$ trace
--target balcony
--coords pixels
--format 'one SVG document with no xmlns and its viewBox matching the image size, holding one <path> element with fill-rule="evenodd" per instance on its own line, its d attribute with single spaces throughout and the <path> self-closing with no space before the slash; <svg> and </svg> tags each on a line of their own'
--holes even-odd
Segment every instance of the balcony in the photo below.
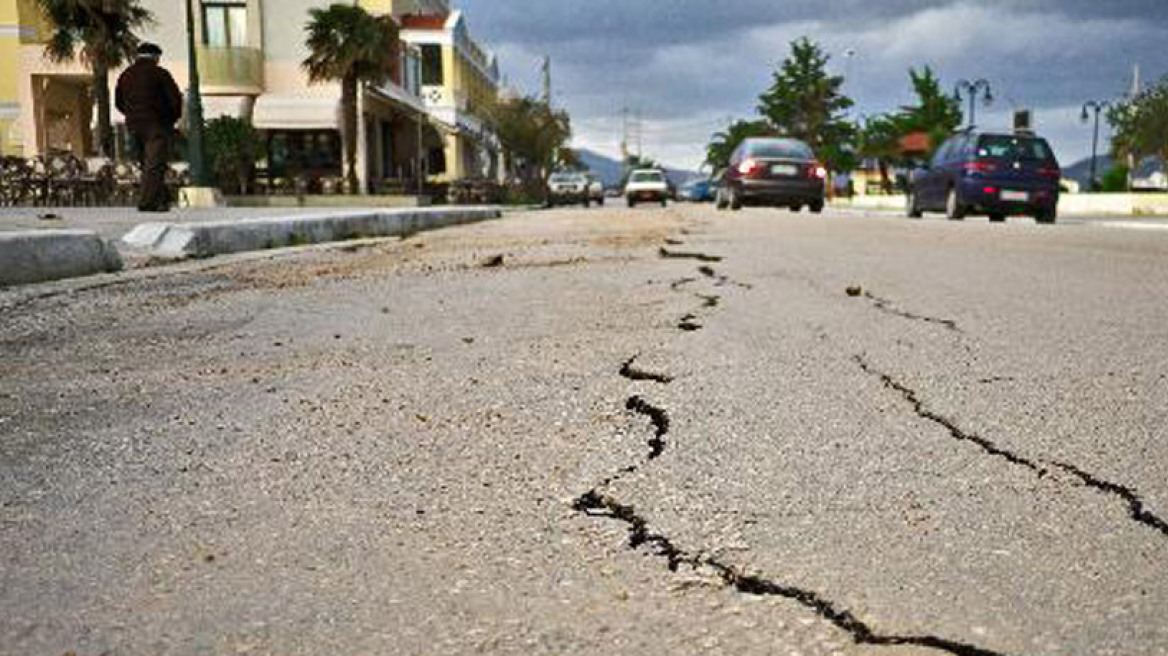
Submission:
<svg viewBox="0 0 1168 656">
<path fill-rule="evenodd" d="M 237 94 L 252 95 L 262 93 L 264 89 L 264 52 L 258 49 L 246 48 L 198 46 L 198 65 L 202 92 L 214 94 Z"/>
</svg>

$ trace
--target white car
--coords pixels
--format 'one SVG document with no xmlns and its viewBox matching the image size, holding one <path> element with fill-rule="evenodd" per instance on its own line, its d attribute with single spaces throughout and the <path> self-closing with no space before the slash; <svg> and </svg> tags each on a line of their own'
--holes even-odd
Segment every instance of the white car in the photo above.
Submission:
<svg viewBox="0 0 1168 656">
<path fill-rule="evenodd" d="M 590 188 L 590 181 L 584 174 L 575 172 L 559 172 L 551 175 L 548 181 L 548 206 L 553 207 L 557 205 L 581 204 L 585 207 L 589 207 L 591 199 Z"/>
<path fill-rule="evenodd" d="M 635 207 L 638 202 L 659 202 L 663 207 L 667 205 L 667 201 L 670 194 L 669 185 L 665 175 L 662 171 L 654 169 L 637 169 L 630 173 L 624 194 L 629 207 Z"/>
</svg>

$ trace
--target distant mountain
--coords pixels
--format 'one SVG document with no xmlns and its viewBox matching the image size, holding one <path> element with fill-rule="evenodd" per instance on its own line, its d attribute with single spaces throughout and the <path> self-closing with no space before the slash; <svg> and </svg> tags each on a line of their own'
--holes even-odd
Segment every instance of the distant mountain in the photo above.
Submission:
<svg viewBox="0 0 1168 656">
<path fill-rule="evenodd" d="M 1063 177 L 1078 182 L 1085 190 L 1089 182 L 1091 163 L 1091 158 L 1089 157 L 1063 168 Z M 1147 158 L 1136 169 L 1135 178 L 1147 178 L 1157 171 L 1165 169 L 1157 158 Z M 1113 160 L 1106 154 L 1101 154 L 1097 157 L 1096 170 L 1096 175 L 1100 178 L 1113 166 Z"/>
<path fill-rule="evenodd" d="M 586 149 L 580 149 L 575 152 L 583 165 L 599 178 L 606 187 L 615 187 L 619 185 L 624 173 L 624 169 L 620 161 Z M 667 176 L 674 185 L 679 187 L 688 180 L 699 175 L 696 172 L 666 167 L 664 169 Z"/>
</svg>

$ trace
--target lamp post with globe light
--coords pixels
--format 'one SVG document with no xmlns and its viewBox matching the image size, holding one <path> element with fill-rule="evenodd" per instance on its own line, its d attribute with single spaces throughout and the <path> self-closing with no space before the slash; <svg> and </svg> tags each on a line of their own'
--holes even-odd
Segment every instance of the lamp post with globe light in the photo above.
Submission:
<svg viewBox="0 0 1168 656">
<path fill-rule="evenodd" d="M 976 100 L 980 93 L 983 97 L 983 102 L 987 107 L 993 103 L 993 97 L 991 87 L 989 82 L 983 78 L 972 82 L 966 80 L 961 80 L 957 83 L 954 96 L 959 103 L 963 98 L 963 93 L 968 100 L 969 104 L 969 127 L 973 128 L 976 124 L 975 120 Z"/>
<path fill-rule="evenodd" d="M 204 149 L 203 121 L 204 117 L 200 88 L 197 57 L 193 0 L 186 0 L 187 38 L 189 83 L 186 112 L 187 132 L 187 156 L 192 183 L 195 187 L 207 187 L 208 183 Z"/>
<path fill-rule="evenodd" d="M 1094 124 L 1091 161 L 1090 170 L 1089 187 L 1092 192 L 1098 190 L 1098 183 L 1096 175 L 1097 149 L 1099 133 L 1099 121 L 1101 112 L 1112 104 L 1110 102 L 1090 100 L 1083 105 L 1080 117 L 1081 121 L 1085 123 L 1090 119 L 1090 111 L 1094 111 Z"/>
</svg>

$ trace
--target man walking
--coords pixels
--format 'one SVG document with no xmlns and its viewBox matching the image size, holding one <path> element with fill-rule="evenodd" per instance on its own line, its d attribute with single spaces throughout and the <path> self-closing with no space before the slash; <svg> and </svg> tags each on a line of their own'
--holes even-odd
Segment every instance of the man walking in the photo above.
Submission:
<svg viewBox="0 0 1168 656">
<path fill-rule="evenodd" d="M 172 147 L 174 126 L 182 115 L 182 94 L 170 73 L 159 65 L 162 52 L 160 47 L 150 42 L 139 45 L 137 61 L 121 74 L 116 85 L 116 107 L 125 116 L 127 129 L 138 145 L 142 175 L 138 209 L 143 212 L 168 212 L 171 200 L 164 182 Z"/>
</svg>

